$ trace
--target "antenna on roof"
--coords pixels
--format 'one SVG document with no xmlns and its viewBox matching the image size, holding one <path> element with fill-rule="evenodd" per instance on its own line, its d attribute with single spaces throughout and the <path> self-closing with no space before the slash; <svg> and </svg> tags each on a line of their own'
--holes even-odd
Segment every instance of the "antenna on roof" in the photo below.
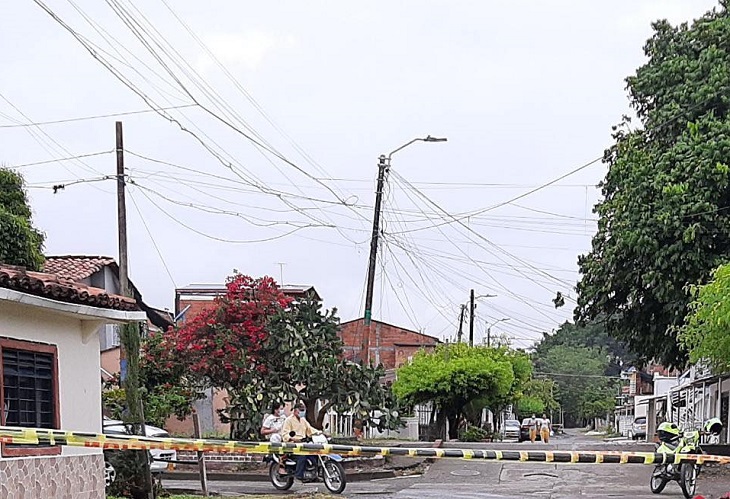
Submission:
<svg viewBox="0 0 730 499">
<path fill-rule="evenodd" d="M 280 287 L 283 287 L 284 286 L 283 267 L 287 264 L 283 262 L 278 262 L 277 265 L 279 265 L 280 269 L 280 279 L 279 283 L 278 283 Z"/>
</svg>

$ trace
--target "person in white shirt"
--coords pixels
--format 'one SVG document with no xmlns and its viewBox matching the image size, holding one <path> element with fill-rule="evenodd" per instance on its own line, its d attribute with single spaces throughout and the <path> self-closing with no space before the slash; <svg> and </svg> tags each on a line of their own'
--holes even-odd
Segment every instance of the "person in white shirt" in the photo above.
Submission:
<svg viewBox="0 0 730 499">
<path fill-rule="evenodd" d="M 540 433 L 542 441 L 547 444 L 549 440 L 551 428 L 550 429 L 551 423 L 545 414 L 543 414 L 540 429 Z"/>
<path fill-rule="evenodd" d="M 281 442 L 281 435 L 280 433 L 286 418 L 283 412 L 283 406 L 278 403 L 273 403 L 271 409 L 271 414 L 265 417 L 260 431 L 263 436 L 267 437 L 272 442 L 278 443 Z"/>
</svg>

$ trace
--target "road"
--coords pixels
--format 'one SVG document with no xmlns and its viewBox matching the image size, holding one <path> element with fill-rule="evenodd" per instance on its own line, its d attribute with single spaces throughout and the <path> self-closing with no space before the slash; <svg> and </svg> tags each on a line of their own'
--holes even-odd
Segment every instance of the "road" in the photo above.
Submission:
<svg viewBox="0 0 730 499">
<path fill-rule="evenodd" d="M 598 497 L 613 497 L 645 499 L 661 497 L 672 498 L 684 497 L 677 483 L 670 483 L 660 496 L 653 495 L 648 487 L 652 466 L 604 464 L 596 465 L 490 462 L 444 459 L 433 462 L 424 475 L 349 483 L 343 496 L 351 498 L 361 497 L 391 499 L 433 499 L 447 497 L 451 499 L 514 499 L 528 497 L 555 499 Z M 560 450 L 653 450 L 651 445 L 639 445 L 628 442 L 604 442 L 575 432 L 554 440 L 550 444 L 534 443 L 521 443 L 479 444 L 480 448 Z M 224 495 L 247 494 L 271 494 L 275 490 L 267 482 L 211 482 L 211 489 Z M 730 479 L 700 475 L 697 492 L 708 498 L 718 498 L 722 493 L 730 491 Z M 327 492 L 322 484 L 296 484 L 290 493 Z M 165 481 L 165 487 L 190 487 L 194 483 Z M 453 443 L 449 447 L 469 445 Z"/>
</svg>

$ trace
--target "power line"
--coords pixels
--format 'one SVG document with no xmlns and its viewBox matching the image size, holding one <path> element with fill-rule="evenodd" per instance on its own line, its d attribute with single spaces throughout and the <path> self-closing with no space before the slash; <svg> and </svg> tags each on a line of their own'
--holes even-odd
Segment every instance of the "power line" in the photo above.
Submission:
<svg viewBox="0 0 730 499">
<path fill-rule="evenodd" d="M 62 119 L 50 121 L 36 122 L 6 125 L 0 125 L 0 129 L 5 128 L 19 128 L 35 126 L 41 126 L 75 122 L 107 118 L 140 114 L 153 112 L 196 107 L 195 103 L 186 105 L 174 106 L 157 109 L 149 109 L 100 115 L 87 116 L 81 117 Z"/>
<path fill-rule="evenodd" d="M 211 235 L 194 228 L 186 224 L 172 215 L 160 206 L 143 190 L 141 190 L 142 193 L 148 201 L 152 204 L 168 218 L 186 229 L 203 237 L 220 242 L 235 244 L 246 244 L 268 242 L 283 238 L 293 234 L 298 231 L 303 229 L 306 227 L 294 227 L 292 230 L 274 237 L 252 240 L 234 240 Z"/>
<path fill-rule="evenodd" d="M 577 374 L 559 373 L 537 372 L 532 373 L 539 376 L 551 376 L 566 377 L 589 378 L 617 379 L 623 379 L 619 376 L 600 375 L 588 374 Z"/>
<path fill-rule="evenodd" d="M 107 150 L 98 152 L 85 154 L 66 157 L 58 158 L 36 162 L 13 165 L 3 165 L 2 168 L 13 169 L 18 169 L 28 167 L 54 163 L 58 163 L 66 161 L 76 160 L 80 159 L 113 153 L 115 150 Z"/>
<path fill-rule="evenodd" d="M 452 220 L 475 235 L 480 239 L 496 250 L 517 261 L 526 265 L 541 274 L 563 285 L 573 286 L 573 284 L 569 283 L 546 272 L 526 262 L 520 258 L 505 250 L 482 235 L 472 229 L 467 225 L 463 223 L 463 220 L 455 217 L 448 212 L 437 203 L 431 199 L 411 184 L 401 175 L 394 171 L 390 173 L 398 180 L 403 183 L 420 196 L 439 211 Z M 516 270 L 521 273 L 519 270 L 515 269 Z"/>
<path fill-rule="evenodd" d="M 155 239 L 134 197 L 131 192 L 129 192 L 131 200 L 148 235 L 167 274 L 175 289 L 178 287 L 167 264 Z"/>
</svg>

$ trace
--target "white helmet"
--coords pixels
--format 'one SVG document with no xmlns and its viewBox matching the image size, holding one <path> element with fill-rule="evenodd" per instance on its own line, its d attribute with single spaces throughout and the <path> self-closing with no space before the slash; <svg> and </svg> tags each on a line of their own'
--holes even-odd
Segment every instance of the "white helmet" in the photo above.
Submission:
<svg viewBox="0 0 730 499">
<path fill-rule="evenodd" d="M 280 434 L 278 433 L 274 433 L 270 435 L 269 439 L 271 443 L 277 443 L 277 444 L 282 442 L 282 438 Z"/>
</svg>

